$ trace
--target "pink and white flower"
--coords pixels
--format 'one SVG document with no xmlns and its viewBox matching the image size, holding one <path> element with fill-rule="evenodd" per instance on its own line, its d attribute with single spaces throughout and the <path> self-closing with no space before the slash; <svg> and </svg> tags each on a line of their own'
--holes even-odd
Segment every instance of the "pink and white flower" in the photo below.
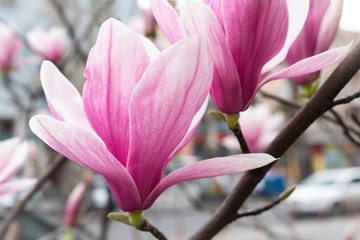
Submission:
<svg viewBox="0 0 360 240">
<path fill-rule="evenodd" d="M 163 177 L 165 167 L 175 154 L 183 148 L 189 141 L 199 123 L 207 105 L 207 96 L 211 85 L 213 68 L 207 49 L 206 42 L 196 35 L 178 42 L 162 52 L 158 51 L 150 41 L 140 36 L 119 21 L 110 18 L 101 27 L 97 41 L 90 53 L 85 71 L 87 80 L 84 86 L 83 98 L 64 76 L 50 62 L 44 61 L 41 70 L 41 81 L 53 117 L 38 115 L 30 119 L 30 126 L 33 132 L 54 149 L 70 159 L 90 169 L 103 175 L 120 208 L 129 212 L 148 209 L 161 193 L 178 182 L 233 173 L 259 167 L 274 161 L 273 157 L 264 154 L 252 155 L 241 155 L 205 160 L 179 169 Z"/>
<path fill-rule="evenodd" d="M 284 60 L 290 47 L 300 32 L 307 16 L 309 5 L 309 0 L 273 0 L 269 1 L 259 0 L 222 0 L 186 1 L 181 8 L 180 18 L 167 0 L 151 0 L 152 8 L 155 17 L 161 28 L 172 42 L 176 42 L 190 35 L 199 34 L 206 39 L 214 64 L 214 72 L 213 81 L 210 93 L 215 104 L 223 113 L 234 114 L 247 109 L 258 90 L 266 83 L 273 80 L 299 76 L 317 71 L 341 59 L 350 47 L 348 46 L 333 49 L 297 62 L 286 68 L 276 68 L 278 64 Z"/>
<path fill-rule="evenodd" d="M 3 70 L 9 70 L 14 67 L 14 59 L 21 46 L 21 40 L 15 32 L 13 28 L 0 22 L 0 69 Z"/>
<path fill-rule="evenodd" d="M 22 141 L 18 138 L 14 137 L 0 142 L 0 195 L 16 192 L 32 187 L 35 183 L 35 179 L 30 179 L 26 178 L 15 180 L 8 180 L 12 177 L 20 170 L 29 156 L 29 143 L 26 141 Z"/>
<path fill-rule="evenodd" d="M 44 60 L 48 60 L 54 62 L 60 59 L 63 55 L 67 47 L 68 39 L 65 28 L 60 27 L 53 27 L 47 32 L 40 28 L 35 28 L 28 33 L 27 32 L 26 38 L 31 48 L 36 52 L 41 55 Z"/>
<path fill-rule="evenodd" d="M 92 177 L 92 173 L 90 171 L 86 170 L 83 175 L 83 177 L 82 181 L 77 184 L 70 194 L 67 201 L 65 209 L 64 221 L 66 225 L 66 226 L 71 227 L 75 226 L 77 222 L 81 208 L 83 205 L 85 197 L 86 190 L 89 185 L 91 182 Z"/>
<path fill-rule="evenodd" d="M 342 11 L 343 4 L 343 0 L 310 0 L 310 9 L 304 26 L 301 32 L 290 48 L 285 61 L 289 66 L 303 59 L 316 55 L 328 50 L 331 44 L 335 38 L 337 33 Z M 310 83 L 318 79 L 320 75 L 320 71 L 296 77 L 293 77 L 294 82 L 298 84 L 305 84 Z"/>
</svg>

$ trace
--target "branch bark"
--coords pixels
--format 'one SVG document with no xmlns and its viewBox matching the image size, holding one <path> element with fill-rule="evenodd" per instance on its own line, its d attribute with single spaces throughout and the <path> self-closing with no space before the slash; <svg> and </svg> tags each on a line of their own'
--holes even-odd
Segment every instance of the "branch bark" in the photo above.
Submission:
<svg viewBox="0 0 360 240">
<path fill-rule="evenodd" d="M 315 120 L 332 107 L 334 99 L 343 87 L 347 84 L 360 68 L 360 42 L 358 42 L 351 52 L 348 54 L 335 70 L 307 103 L 296 114 L 268 147 L 265 152 L 277 158 L 281 156 L 296 140 Z M 253 190 L 273 164 L 272 164 L 245 173 L 233 190 L 214 214 L 190 239 L 193 240 L 206 240 L 210 239 L 223 229 L 227 225 L 236 219 L 238 209 L 242 206 L 244 202 L 249 196 Z"/>
</svg>

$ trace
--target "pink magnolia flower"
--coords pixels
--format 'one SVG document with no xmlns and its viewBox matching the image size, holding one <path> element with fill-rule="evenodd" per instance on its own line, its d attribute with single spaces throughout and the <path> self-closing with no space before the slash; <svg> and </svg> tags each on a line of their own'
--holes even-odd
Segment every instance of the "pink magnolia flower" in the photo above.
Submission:
<svg viewBox="0 0 360 240">
<path fill-rule="evenodd" d="M 310 0 L 310 9 L 304 26 L 301 32 L 290 48 L 285 61 L 289 66 L 305 58 L 307 58 L 326 51 L 330 46 L 335 37 L 338 30 L 338 27 L 342 12 L 343 0 L 337 0 L 333 1 L 329 0 Z M 320 75 L 320 71 L 292 78 L 298 84 L 303 84 L 310 83 L 318 79 Z"/>
<path fill-rule="evenodd" d="M 21 168 L 28 157 L 29 153 L 29 144 L 26 140 L 21 142 L 19 138 L 12 138 L 0 142 L 0 195 L 11 193 L 23 190 L 31 187 L 35 183 L 35 179 L 24 179 L 14 180 L 8 181 L 11 177 L 15 175 Z"/>
<path fill-rule="evenodd" d="M 193 34 L 199 34 L 207 40 L 210 53 L 214 62 L 214 77 L 210 94 L 215 104 L 222 112 L 231 114 L 246 110 L 260 87 L 266 83 L 273 80 L 298 76 L 317 71 L 340 59 L 348 51 L 349 46 L 334 49 L 298 62 L 284 69 L 275 68 L 286 56 L 289 48 L 296 38 L 300 31 L 306 18 L 308 10 L 308 0 L 274 0 L 270 1 L 258 0 L 207 0 L 203 2 L 187 1 L 182 6 L 179 17 L 167 0 L 151 0 L 154 15 L 160 26 L 171 41 L 175 42 Z"/>
<path fill-rule="evenodd" d="M 76 225 L 76 222 L 81 208 L 84 201 L 86 190 L 89 185 L 91 182 L 92 175 L 91 172 L 85 171 L 83 175 L 83 177 L 82 181 L 78 183 L 70 194 L 67 201 L 65 209 L 65 216 L 64 220 L 66 225 L 69 227 Z"/>
<path fill-rule="evenodd" d="M 0 49 L 1 47 L 0 54 L 0 69 L 3 70 L 8 70 L 12 68 L 14 64 L 14 58 L 19 49 L 21 45 L 21 39 L 17 36 L 15 32 L 11 27 L 4 24 L 0 22 Z"/>
<path fill-rule="evenodd" d="M 63 55 L 66 49 L 68 40 L 65 29 L 60 27 L 53 27 L 47 32 L 40 28 L 36 28 L 31 31 L 27 33 L 26 38 L 30 46 L 33 50 L 41 55 L 43 59 L 55 62 L 60 59 Z"/>
<path fill-rule="evenodd" d="M 213 66 L 207 50 L 206 43 L 198 35 L 177 43 L 160 53 L 149 40 L 145 39 L 117 20 L 109 19 L 101 27 L 97 41 L 90 53 L 85 71 L 86 80 L 82 99 L 78 92 L 51 62 L 44 62 L 41 69 L 41 79 L 47 100 L 54 117 L 38 115 L 30 119 L 30 126 L 33 132 L 54 149 L 70 159 L 90 169 L 103 175 L 120 208 L 129 212 L 148 209 L 160 194 L 169 187 L 181 181 L 232 173 L 262 166 L 274 160 L 270 155 L 244 155 L 206 160 L 179 169 L 163 178 L 164 168 L 176 153 L 189 141 L 201 119 L 207 104 L 207 97 L 211 84 Z"/>
<path fill-rule="evenodd" d="M 265 105 L 258 105 L 248 108 L 245 112 L 241 113 L 239 121 L 244 137 L 251 152 L 262 152 L 273 139 L 274 139 L 282 125 L 283 124 L 284 116 L 280 114 L 272 114 L 269 108 Z"/>
</svg>

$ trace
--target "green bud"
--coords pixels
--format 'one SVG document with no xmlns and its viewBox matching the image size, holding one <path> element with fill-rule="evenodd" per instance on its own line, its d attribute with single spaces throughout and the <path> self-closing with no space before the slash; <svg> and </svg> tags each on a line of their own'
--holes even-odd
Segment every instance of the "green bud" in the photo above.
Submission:
<svg viewBox="0 0 360 240">
<path fill-rule="evenodd" d="M 119 213 L 115 212 L 111 212 L 107 215 L 110 219 L 121 222 L 128 225 L 133 225 L 130 223 L 129 216 L 127 214 Z"/>
<path fill-rule="evenodd" d="M 279 199 L 284 200 L 290 196 L 295 189 L 296 187 L 296 185 L 293 185 L 284 191 L 279 195 Z"/>
<path fill-rule="evenodd" d="M 226 123 L 227 122 L 226 119 L 225 115 L 221 112 L 216 110 L 211 110 L 207 113 L 218 118 Z"/>
</svg>

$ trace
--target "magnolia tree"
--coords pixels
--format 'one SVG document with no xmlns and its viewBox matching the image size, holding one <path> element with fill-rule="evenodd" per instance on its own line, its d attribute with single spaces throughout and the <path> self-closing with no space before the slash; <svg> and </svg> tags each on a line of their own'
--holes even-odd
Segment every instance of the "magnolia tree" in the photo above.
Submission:
<svg viewBox="0 0 360 240">
<path fill-rule="evenodd" d="M 163 233 L 144 218 L 143 214 L 165 190 L 178 183 L 190 180 L 244 172 L 233 189 L 213 215 L 190 239 L 210 239 L 222 230 L 226 225 L 243 216 L 238 211 L 258 183 L 271 167 L 316 119 L 339 104 L 346 104 L 359 97 L 359 89 L 346 98 L 335 100 L 336 96 L 353 77 L 360 67 L 360 46 L 350 44 L 328 50 L 336 35 L 342 8 L 342 0 L 279 0 L 267 1 L 223 0 L 185 1 L 177 12 L 167 0 L 151 0 L 151 8 L 145 14 L 149 24 L 136 30 L 113 18 L 103 21 L 98 32 L 97 39 L 87 55 L 62 4 L 54 0 L 51 4 L 58 14 L 65 28 L 54 27 L 47 31 L 35 27 L 24 37 L 10 25 L 0 24 L 0 45 L 4 46 L 0 56 L 0 65 L 5 85 L 19 109 L 32 116 L 28 126 L 36 136 L 61 155 L 40 175 L 33 189 L 16 205 L 3 222 L 0 235 L 4 236 L 10 223 L 33 195 L 67 159 L 103 176 L 118 206 L 124 212 L 108 212 L 109 218 L 151 233 L 156 239 L 167 239 Z M 236 138 L 242 154 L 206 159 L 175 170 L 165 176 L 164 171 L 169 162 L 189 143 L 204 115 L 210 98 L 218 109 L 209 113 L 225 122 Z M 271 110 L 250 106 L 261 87 L 273 80 L 290 78 L 303 89 L 306 104 L 294 106 L 299 110 L 287 123 L 280 133 L 273 130 L 280 124 L 272 121 Z M 41 85 L 51 113 L 34 115 L 38 110 L 33 104 L 27 105 L 22 102 L 18 92 L 13 88 L 11 74 L 18 68 L 41 62 L 40 77 Z M 30 188 L 34 185 L 34 179 L 23 179 L 21 185 L 17 182 L 2 183 L 14 174 L 25 160 L 27 142 L 14 139 L 1 143 L 0 174 L 4 181 L 0 181 L 0 194 Z M 86 197 L 85 192 L 91 180 L 90 174 L 85 172 L 83 179 L 70 195 L 65 212 L 66 239 L 71 239 L 75 228 L 80 224 L 81 206 Z M 82 93 L 60 72 L 68 62 L 64 60 L 65 50 L 71 47 L 86 64 L 83 70 L 85 79 Z M 360 130 L 349 127 L 338 114 L 326 118 L 341 126 L 352 142 L 359 145 Z M 172 44 L 161 51 L 154 43 L 159 43 L 154 18 Z M 21 61 L 14 58 L 23 40 L 35 57 Z M 340 64 L 319 88 L 320 70 L 340 60 Z M 290 188 L 255 214 L 270 208 L 286 198 L 295 188 Z M 292 104 L 276 96 L 270 96 L 283 104 Z"/>
</svg>

